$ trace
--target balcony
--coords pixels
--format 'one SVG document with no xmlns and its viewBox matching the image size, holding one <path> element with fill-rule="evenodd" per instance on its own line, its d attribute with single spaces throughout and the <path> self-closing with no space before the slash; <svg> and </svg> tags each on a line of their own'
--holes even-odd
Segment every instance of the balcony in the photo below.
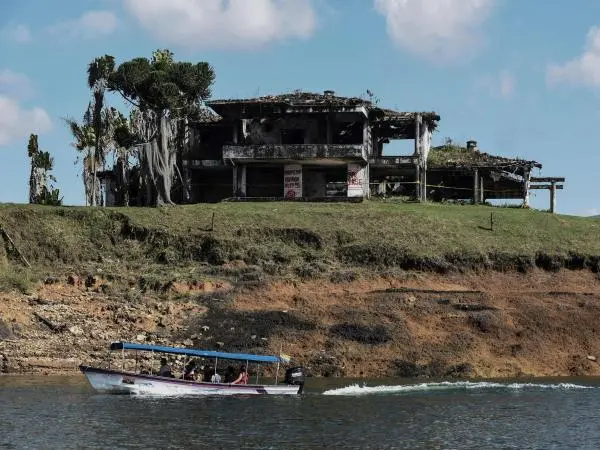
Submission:
<svg viewBox="0 0 600 450">
<path fill-rule="evenodd" d="M 223 159 L 245 162 L 257 162 L 294 160 L 334 160 L 355 161 L 359 160 L 366 161 L 366 150 L 364 146 L 360 144 L 345 145 L 337 144 L 328 145 L 326 144 L 300 144 L 296 145 L 268 144 L 263 145 L 229 146 L 223 146 Z"/>
</svg>

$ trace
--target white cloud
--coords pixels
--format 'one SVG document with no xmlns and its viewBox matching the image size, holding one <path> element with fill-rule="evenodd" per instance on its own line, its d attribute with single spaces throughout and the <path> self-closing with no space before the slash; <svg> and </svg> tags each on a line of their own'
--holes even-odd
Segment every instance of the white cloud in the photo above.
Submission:
<svg viewBox="0 0 600 450">
<path fill-rule="evenodd" d="M 108 35 L 112 33 L 117 27 L 118 22 L 115 14 L 111 11 L 97 10 L 99 11 L 90 11 L 86 12 L 76 19 L 68 20 L 63 21 L 49 27 L 46 29 L 52 34 L 63 35 L 70 38 L 78 38 L 91 39 Z"/>
<path fill-rule="evenodd" d="M 48 114 L 44 109 L 37 107 L 29 109 L 25 109 L 15 100 L 7 96 L 0 94 L 0 146 L 6 145 L 17 139 L 25 138 L 31 133 L 41 133 L 49 131 L 52 127 L 51 119 Z"/>
<path fill-rule="evenodd" d="M 31 33 L 29 29 L 26 25 L 20 24 L 10 24 L 3 28 L 1 33 L 3 37 L 15 42 L 20 43 L 27 43 L 31 41 L 32 37 Z"/>
<path fill-rule="evenodd" d="M 482 89 L 487 90 L 490 96 L 499 99 L 507 99 L 513 97 L 516 92 L 517 83 L 516 78 L 512 73 L 506 70 L 502 70 L 496 75 L 491 75 L 485 76 L 479 79 L 476 84 L 476 90 Z"/>
<path fill-rule="evenodd" d="M 0 94 L 4 94 L 8 96 L 22 98 L 30 97 L 34 91 L 32 82 L 26 75 L 15 72 L 9 69 L 0 69 Z"/>
<path fill-rule="evenodd" d="M 22 89 L 30 89 L 31 83 L 26 76 L 7 69 L 0 70 L 0 146 L 6 145 L 17 139 L 23 138 L 27 136 L 31 133 L 42 133 L 48 131 L 52 128 L 51 120 L 47 112 L 43 109 L 39 107 L 35 107 L 28 109 L 23 107 L 20 103 L 18 98 L 22 93 Z"/>
<path fill-rule="evenodd" d="M 495 0 L 374 0 L 375 9 L 386 18 L 388 34 L 394 43 L 410 52 L 428 59 L 444 62 L 448 62 L 462 56 L 470 54 L 480 46 L 482 41 L 481 26 L 490 16 Z"/>
<path fill-rule="evenodd" d="M 578 57 L 560 65 L 551 65 L 547 71 L 547 81 L 549 85 L 553 85 L 562 83 L 567 84 L 582 85 L 596 88 L 600 88 L 600 27 L 593 26 L 589 31 L 587 35 L 583 53 Z"/>
<path fill-rule="evenodd" d="M 180 0 L 124 0 L 125 7 L 139 22 L 141 26 L 166 43 L 191 48 L 248 48 L 259 47 L 270 42 L 294 38 L 305 39 L 313 34 L 316 24 L 315 14 L 311 0 Z"/>
</svg>

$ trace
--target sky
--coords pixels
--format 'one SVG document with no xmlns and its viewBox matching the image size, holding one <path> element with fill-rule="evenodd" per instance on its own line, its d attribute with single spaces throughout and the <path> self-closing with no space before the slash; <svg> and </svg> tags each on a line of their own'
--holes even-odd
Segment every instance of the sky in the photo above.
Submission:
<svg viewBox="0 0 600 450">
<path fill-rule="evenodd" d="M 81 168 L 75 165 L 76 152 L 63 118 L 81 119 L 91 96 L 86 83 L 86 67 L 94 57 L 111 54 L 120 62 L 139 56 L 149 57 L 156 48 L 170 48 L 178 60 L 209 62 L 217 72 L 212 98 L 238 98 L 300 90 L 318 92 L 330 89 L 343 96 L 364 96 L 369 89 L 383 106 L 405 111 L 435 111 L 442 117 L 432 142 L 438 146 L 448 137 L 459 142 L 476 139 L 482 151 L 503 156 L 535 160 L 544 165 L 534 176 L 566 176 L 565 189 L 556 196 L 558 213 L 584 216 L 600 214 L 600 150 L 600 0 L 334 0 L 30 0 L 17 2 L 0 1 L 0 202 L 28 202 L 29 160 L 26 153 L 29 133 L 39 133 L 40 148 L 51 152 L 55 160 L 55 175 L 66 205 L 84 204 Z M 548 190 L 533 193 L 532 207 L 548 209 Z M 120 100 L 111 96 L 109 103 L 122 108 Z M 408 154 L 406 145 L 391 150 Z"/>
</svg>

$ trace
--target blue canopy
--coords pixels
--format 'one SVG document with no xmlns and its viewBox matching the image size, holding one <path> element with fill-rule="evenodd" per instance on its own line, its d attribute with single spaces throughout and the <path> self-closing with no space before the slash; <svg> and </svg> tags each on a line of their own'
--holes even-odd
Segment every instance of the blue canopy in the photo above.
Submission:
<svg viewBox="0 0 600 450">
<path fill-rule="evenodd" d="M 226 359 L 247 361 L 269 363 L 287 362 L 286 359 L 277 356 L 263 355 L 265 356 L 240 353 L 232 353 L 194 349 L 152 345 L 121 342 L 113 342 L 110 346 L 110 350 L 129 350 L 150 351 L 162 353 L 177 354 L 207 358 L 217 358 Z"/>
</svg>

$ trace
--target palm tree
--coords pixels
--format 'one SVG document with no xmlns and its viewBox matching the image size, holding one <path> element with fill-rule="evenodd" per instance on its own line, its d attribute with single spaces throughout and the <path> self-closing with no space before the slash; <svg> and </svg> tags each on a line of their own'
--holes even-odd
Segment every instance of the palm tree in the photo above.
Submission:
<svg viewBox="0 0 600 450">
<path fill-rule="evenodd" d="M 92 170 L 93 174 L 92 201 L 92 206 L 96 206 L 96 185 L 97 163 L 98 161 L 103 163 L 105 154 L 102 148 L 103 122 L 102 113 L 104 106 L 104 97 L 110 75 L 115 71 L 115 62 L 114 57 L 106 55 L 96 58 L 88 65 L 88 87 L 93 91 L 94 101 L 92 120 L 95 138 L 94 146 L 95 150 L 95 156 L 92 160 L 93 167 Z"/>
<path fill-rule="evenodd" d="M 84 123 L 80 124 L 73 119 L 64 119 L 69 127 L 74 139 L 72 145 L 79 153 L 84 153 L 83 160 L 83 170 L 82 172 L 85 192 L 86 204 L 93 204 L 96 196 L 96 173 L 95 169 L 97 165 L 97 159 L 93 149 L 96 142 L 96 138 L 94 130 L 91 125 Z"/>
</svg>

